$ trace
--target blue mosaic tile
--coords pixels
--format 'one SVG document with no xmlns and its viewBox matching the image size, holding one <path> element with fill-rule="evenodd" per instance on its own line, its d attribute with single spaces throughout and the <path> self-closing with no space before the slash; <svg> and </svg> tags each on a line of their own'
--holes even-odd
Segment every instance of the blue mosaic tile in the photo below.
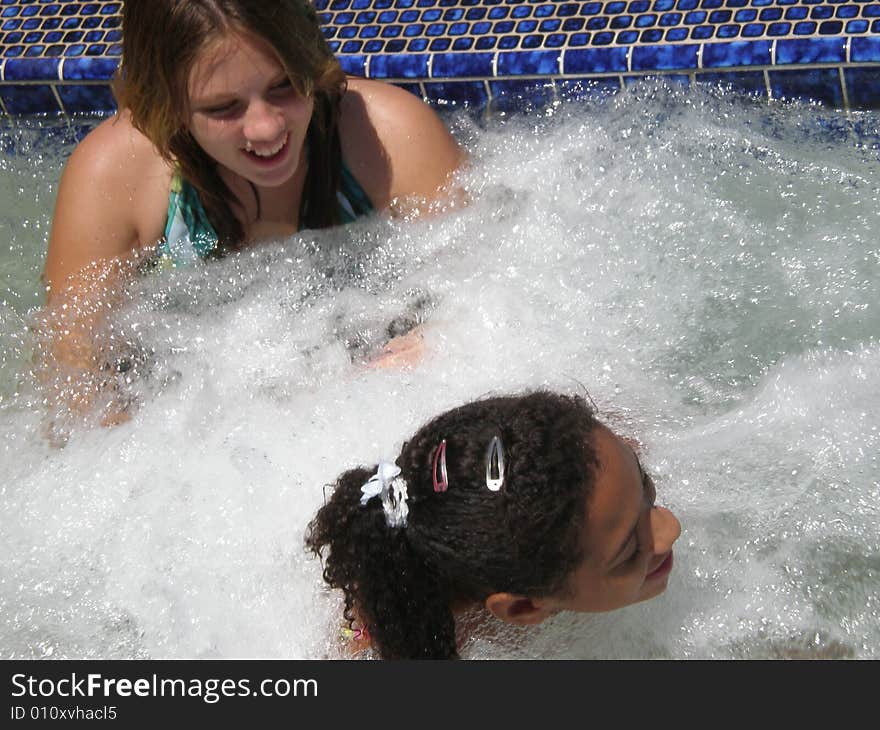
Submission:
<svg viewBox="0 0 880 730">
<path fill-rule="evenodd" d="M 787 99 L 799 99 L 809 101 L 818 101 L 831 106 L 839 108 L 843 107 L 843 95 L 837 68 L 829 69 L 813 69 L 773 70 L 768 72 L 770 87 L 774 98 Z"/>
<path fill-rule="evenodd" d="M 444 55 L 433 59 L 450 84 L 455 77 L 490 78 L 492 52 L 500 51 L 499 78 L 508 75 L 552 76 L 564 72 L 618 74 L 633 76 L 694 66 L 693 53 L 672 49 L 703 44 L 702 77 L 745 66 L 770 67 L 770 41 L 777 39 L 775 64 L 791 67 L 802 64 L 880 63 L 876 46 L 880 31 L 880 0 L 517 0 L 314 0 L 329 44 L 347 71 L 361 76 L 366 67 L 374 77 L 423 79 L 427 52 Z M 90 61 L 108 62 L 107 76 L 121 55 L 120 2 L 29 0 L 0 0 L 0 60 L 56 64 L 61 57 L 87 81 Z M 591 59 L 607 70 L 576 72 Z M 852 59 L 843 57 L 843 34 L 851 41 Z M 559 70 L 557 59 L 560 53 L 573 59 Z M 599 54 L 591 57 L 575 55 L 586 50 Z M 631 52 L 633 64 L 629 69 L 625 63 Z M 424 58 L 405 60 L 410 53 Z"/>
<path fill-rule="evenodd" d="M 390 78 L 426 78 L 428 74 L 428 64 L 429 54 L 389 54 L 372 56 L 369 68 L 371 78 L 385 79 Z"/>
<path fill-rule="evenodd" d="M 345 54 L 339 56 L 340 65 L 345 73 L 357 76 L 366 76 L 366 56 L 362 55 Z"/>
<path fill-rule="evenodd" d="M 783 36 L 789 34 L 791 27 L 791 23 L 785 22 L 780 22 L 776 23 L 771 23 L 767 29 L 767 34 L 771 36 Z"/>
<path fill-rule="evenodd" d="M 783 12 L 781 8 L 768 8 L 760 11 L 759 18 L 761 21 L 768 22 L 778 20 L 782 17 Z"/>
<path fill-rule="evenodd" d="M 551 75 L 559 73 L 560 54 L 556 51 L 535 51 L 531 52 L 520 52 L 502 53 L 498 55 L 497 68 L 499 75 Z"/>
<path fill-rule="evenodd" d="M 771 41 L 734 41 L 727 43 L 717 43 L 707 44 L 703 47 L 702 58 L 702 68 L 708 68 L 743 66 L 769 66 L 771 62 Z"/>
<path fill-rule="evenodd" d="M 614 72 L 624 72 L 628 71 L 627 56 L 630 49 L 622 47 L 610 47 L 608 48 L 595 48 L 568 50 L 564 56 L 562 72 L 568 75 L 583 75 Z"/>
<path fill-rule="evenodd" d="M 110 87 L 105 85 L 81 84 L 61 84 L 56 88 L 66 113 L 80 113 L 111 112 L 116 110 L 116 103 Z"/>
<path fill-rule="evenodd" d="M 32 84 L 28 85 L 0 84 L 0 97 L 8 113 L 12 115 L 20 115 L 50 113 L 60 113 L 64 111 L 59 107 L 57 99 L 51 87 L 47 85 Z"/>
<path fill-rule="evenodd" d="M 853 63 L 876 62 L 880 62 L 880 37 L 860 37 L 850 39 L 850 59 Z"/>
<path fill-rule="evenodd" d="M 473 82 L 424 82 L 425 96 L 429 101 L 442 106 L 448 105 L 453 106 L 469 106 L 484 107 L 489 99 L 488 92 L 484 81 L 477 81 Z"/>
<path fill-rule="evenodd" d="M 649 71 L 673 69 L 698 68 L 698 51 L 701 46 L 694 44 L 682 45 L 656 46 L 651 47 L 637 46 L 632 49 L 632 71 Z"/>
<path fill-rule="evenodd" d="M 794 34 L 802 36 L 812 36 L 816 34 L 817 23 L 811 21 L 802 22 L 796 23 L 794 27 Z"/>
<path fill-rule="evenodd" d="M 880 71 L 876 68 L 856 68 L 844 68 L 843 72 L 847 89 L 848 100 L 850 105 L 861 109 L 880 109 Z"/>
<path fill-rule="evenodd" d="M 843 22 L 834 20 L 836 21 L 826 21 L 819 24 L 819 35 L 836 35 L 841 33 L 843 29 Z"/>
<path fill-rule="evenodd" d="M 788 40 L 782 39 L 777 42 L 775 59 L 777 64 L 820 63 L 844 63 L 846 59 L 846 40 L 841 38 L 832 39 L 806 39 Z"/>
<path fill-rule="evenodd" d="M 6 62 L 4 68 L 4 82 L 53 80 L 58 78 L 59 59 L 11 59 Z"/>
<path fill-rule="evenodd" d="M 757 18 L 757 11 L 753 9 L 746 9 L 737 11 L 734 16 L 734 22 L 739 23 L 745 23 L 753 21 Z"/>
<path fill-rule="evenodd" d="M 493 76 L 493 63 L 494 53 L 473 53 L 463 57 L 453 53 L 449 54 L 438 54 L 434 56 L 432 63 L 432 77 L 453 77 L 457 76 L 488 77 Z"/>
</svg>

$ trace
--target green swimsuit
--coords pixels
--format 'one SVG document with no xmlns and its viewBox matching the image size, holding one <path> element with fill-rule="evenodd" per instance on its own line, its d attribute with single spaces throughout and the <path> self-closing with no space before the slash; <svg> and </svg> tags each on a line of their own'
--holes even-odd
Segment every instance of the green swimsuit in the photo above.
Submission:
<svg viewBox="0 0 880 730">
<path fill-rule="evenodd" d="M 196 189 L 175 173 L 172 182 L 164 238 L 157 247 L 158 262 L 172 266 L 185 266 L 209 255 L 217 245 L 218 237 L 206 214 Z M 337 195 L 338 214 L 343 223 L 349 223 L 374 211 L 367 194 L 344 164 L 341 170 L 341 185 Z"/>
</svg>

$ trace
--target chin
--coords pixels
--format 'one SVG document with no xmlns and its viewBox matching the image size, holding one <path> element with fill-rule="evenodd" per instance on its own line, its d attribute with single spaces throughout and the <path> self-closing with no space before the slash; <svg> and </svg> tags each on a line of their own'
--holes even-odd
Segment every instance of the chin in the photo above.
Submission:
<svg viewBox="0 0 880 730">
<path fill-rule="evenodd" d="M 636 602 L 643 602 L 655 598 L 665 592 L 667 587 L 667 581 L 665 580 L 659 585 L 653 586 L 645 593 L 638 598 Z"/>
</svg>

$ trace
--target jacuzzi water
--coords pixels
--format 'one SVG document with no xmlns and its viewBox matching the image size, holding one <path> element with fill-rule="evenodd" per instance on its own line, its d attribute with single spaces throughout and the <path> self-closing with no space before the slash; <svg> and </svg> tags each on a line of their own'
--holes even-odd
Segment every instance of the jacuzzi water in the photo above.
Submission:
<svg viewBox="0 0 880 730">
<path fill-rule="evenodd" d="M 45 409 L 30 366 L 42 292 L 38 281 L 60 167 L 78 133 L 95 122 L 3 121 L 0 383 L 0 657 L 9 658 L 339 657 L 347 654 L 339 638 L 341 597 L 323 587 L 319 563 L 302 549 L 304 527 L 323 500 L 323 487 L 345 468 L 394 456 L 403 438 L 439 411 L 476 397 L 542 386 L 590 394 L 613 427 L 638 439 L 662 501 L 676 512 L 684 526 L 667 592 L 656 600 L 603 615 L 561 614 L 538 628 L 514 631 L 490 624 L 462 647 L 467 658 L 747 658 L 880 656 L 880 560 L 878 526 L 880 419 L 880 116 L 748 101 L 732 94 L 641 85 L 617 96 L 476 121 L 462 114 L 448 119 L 474 161 L 462 179 L 472 203 L 421 222 L 375 219 L 333 232 L 307 233 L 202 267 L 143 277 L 112 323 L 114 336 L 147 355 L 121 386 L 140 401 L 130 421 L 114 428 L 74 426 L 63 449 L 44 438 Z M 374 370 L 362 365 L 400 318 L 424 321 L 427 355 L 412 369 Z"/>
</svg>

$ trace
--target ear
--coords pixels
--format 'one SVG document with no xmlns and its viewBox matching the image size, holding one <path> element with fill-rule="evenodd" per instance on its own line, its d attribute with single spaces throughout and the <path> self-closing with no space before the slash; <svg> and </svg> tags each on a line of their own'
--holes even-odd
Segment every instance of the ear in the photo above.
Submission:
<svg viewBox="0 0 880 730">
<path fill-rule="evenodd" d="M 485 608 L 498 619 L 511 624 L 522 626 L 539 624 L 558 611 L 548 599 L 534 599 L 519 595 L 508 593 L 493 593 L 485 599 Z"/>
</svg>

